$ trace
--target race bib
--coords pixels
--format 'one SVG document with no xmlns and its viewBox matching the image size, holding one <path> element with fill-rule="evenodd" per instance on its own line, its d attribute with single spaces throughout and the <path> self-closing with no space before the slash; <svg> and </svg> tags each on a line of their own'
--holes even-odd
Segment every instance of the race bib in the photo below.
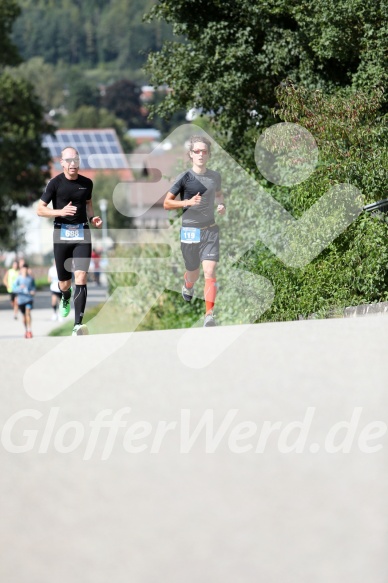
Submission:
<svg viewBox="0 0 388 583">
<path fill-rule="evenodd" d="M 84 226 L 81 222 L 81 224 L 72 225 L 66 224 L 62 224 L 61 226 L 60 239 L 62 240 L 71 241 L 84 240 Z"/>
<path fill-rule="evenodd" d="M 200 241 L 200 229 L 198 228 L 186 227 L 182 227 L 181 230 L 181 242 L 184 243 L 199 243 Z"/>
</svg>

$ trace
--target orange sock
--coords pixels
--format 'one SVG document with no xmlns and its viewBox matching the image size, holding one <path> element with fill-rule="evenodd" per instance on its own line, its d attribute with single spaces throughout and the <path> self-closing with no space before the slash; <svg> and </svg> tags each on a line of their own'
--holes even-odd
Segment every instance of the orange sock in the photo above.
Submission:
<svg viewBox="0 0 388 583">
<path fill-rule="evenodd" d="M 205 281 L 204 295 L 206 308 L 206 313 L 213 310 L 214 307 L 217 290 L 216 278 L 206 278 Z"/>
<path fill-rule="evenodd" d="M 189 281 L 187 278 L 187 271 L 184 275 L 185 286 L 187 289 L 191 289 L 194 285 L 194 283 Z"/>
</svg>

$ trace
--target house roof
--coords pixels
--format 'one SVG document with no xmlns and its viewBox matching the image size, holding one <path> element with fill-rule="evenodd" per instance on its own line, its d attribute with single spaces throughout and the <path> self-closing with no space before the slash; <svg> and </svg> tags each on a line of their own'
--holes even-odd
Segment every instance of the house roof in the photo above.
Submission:
<svg viewBox="0 0 388 583">
<path fill-rule="evenodd" d="M 43 145 L 49 149 L 53 163 L 51 171 L 53 177 L 62 171 L 60 164 L 61 152 L 65 147 L 70 146 L 76 148 L 80 155 L 81 162 L 80 167 L 82 173 L 91 177 L 98 171 L 102 171 L 109 172 L 114 170 L 119 171 L 125 170 L 126 179 L 132 179 L 132 174 L 129 168 L 127 158 L 123 151 L 115 129 L 111 128 L 103 129 L 58 129 L 54 135 L 45 135 L 43 138 Z"/>
<path fill-rule="evenodd" d="M 127 132 L 130 137 L 137 138 L 151 138 L 156 140 L 160 140 L 161 138 L 161 133 L 159 130 L 152 128 L 143 128 L 145 129 L 139 128 L 140 129 L 135 128 L 131 129 Z"/>
</svg>

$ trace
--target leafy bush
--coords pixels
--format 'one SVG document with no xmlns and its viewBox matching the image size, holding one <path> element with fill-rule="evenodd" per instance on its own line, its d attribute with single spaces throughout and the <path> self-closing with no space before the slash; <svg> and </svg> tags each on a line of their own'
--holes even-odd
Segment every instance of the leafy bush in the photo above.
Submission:
<svg viewBox="0 0 388 583">
<path fill-rule="evenodd" d="M 282 239 L 282 214 L 284 208 L 297 220 L 335 186 L 342 184 L 355 186 L 360 190 L 366 203 L 387 197 L 385 188 L 388 162 L 386 139 L 386 118 L 380 115 L 382 92 L 377 90 L 370 94 L 342 90 L 330 95 L 295 87 L 291 82 L 278 89 L 278 108 L 274 113 L 283 121 L 299 124 L 311 132 L 319 146 L 319 162 L 314 172 L 304 181 L 291 187 L 273 185 L 258 174 L 249 176 L 249 171 L 240 167 L 220 148 L 215 148 L 210 166 L 221 173 L 223 190 L 227 195 L 227 215 L 217 218 L 221 234 L 221 259 L 216 271 L 220 289 L 217 298 L 217 319 L 220 324 L 291 320 L 312 315 L 323 317 L 341 314 L 345 306 L 388 299 L 387 274 L 388 259 L 387 232 L 388 226 L 381 214 L 376 217 L 363 213 L 340 235 L 328 245 L 311 261 L 302 244 L 306 233 L 297 231 L 291 242 L 297 249 L 296 259 L 292 262 L 292 253 L 288 252 L 288 260 L 284 264 L 279 257 L 287 246 Z M 179 294 L 184 268 L 178 245 L 158 275 L 150 265 L 147 272 L 146 255 L 136 267 L 146 272 L 138 291 L 132 294 L 130 309 L 149 312 L 141 324 L 141 329 L 172 328 L 193 325 L 204 312 L 203 302 L 199 299 L 187 305 L 181 299 Z M 133 275 L 121 273 L 111 276 L 112 288 L 134 285 Z M 317 241 L 326 235 L 337 218 L 335 214 L 317 228 Z M 149 310 L 154 290 L 169 290 L 160 295 Z M 134 257 L 134 249 L 120 249 L 119 253 Z M 312 219 L 303 229 L 313 231 L 316 225 Z M 340 201 L 346 208 L 345 191 L 339 191 Z M 179 224 L 173 221 L 177 242 Z M 323 208 L 324 216 L 328 218 L 330 209 Z M 200 279 L 196 287 L 199 292 L 203 284 Z"/>
<path fill-rule="evenodd" d="M 313 175 L 307 180 L 289 190 L 275 187 L 270 192 L 291 211 L 295 218 L 301 216 L 331 185 L 346 183 L 356 186 L 364 196 L 365 203 L 388 197 L 386 189 L 388 161 L 387 136 L 387 117 L 381 116 L 382 90 L 367 93 L 342 90 L 330 95 L 294 87 L 292 83 L 279 88 L 277 94 L 279 106 L 275 112 L 282 120 L 299 124 L 310 131 L 316 139 L 320 153 L 320 163 Z M 276 290 L 275 299 L 270 309 L 261 317 L 259 321 L 287 320 L 311 315 L 326 316 L 335 313 L 339 314 L 345 306 L 384 300 L 388 299 L 388 279 L 387 224 L 383 215 L 379 213 L 374 217 L 363 212 L 356 221 L 317 257 L 303 269 L 293 269 L 285 266 L 260 243 L 240 262 L 249 270 L 267 277 L 273 284 Z"/>
</svg>

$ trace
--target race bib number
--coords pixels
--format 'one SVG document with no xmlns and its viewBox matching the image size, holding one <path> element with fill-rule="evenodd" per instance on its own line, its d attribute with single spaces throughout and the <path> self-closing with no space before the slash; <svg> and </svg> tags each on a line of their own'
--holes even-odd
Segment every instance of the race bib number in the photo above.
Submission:
<svg viewBox="0 0 388 583">
<path fill-rule="evenodd" d="M 74 225 L 62 224 L 61 226 L 60 239 L 62 240 L 71 241 L 84 240 L 84 225 L 80 224 Z"/>
<path fill-rule="evenodd" d="M 200 241 L 200 229 L 198 228 L 186 227 L 182 227 L 181 230 L 181 242 L 184 243 L 188 243 L 190 244 L 195 243 L 199 243 Z"/>
</svg>

